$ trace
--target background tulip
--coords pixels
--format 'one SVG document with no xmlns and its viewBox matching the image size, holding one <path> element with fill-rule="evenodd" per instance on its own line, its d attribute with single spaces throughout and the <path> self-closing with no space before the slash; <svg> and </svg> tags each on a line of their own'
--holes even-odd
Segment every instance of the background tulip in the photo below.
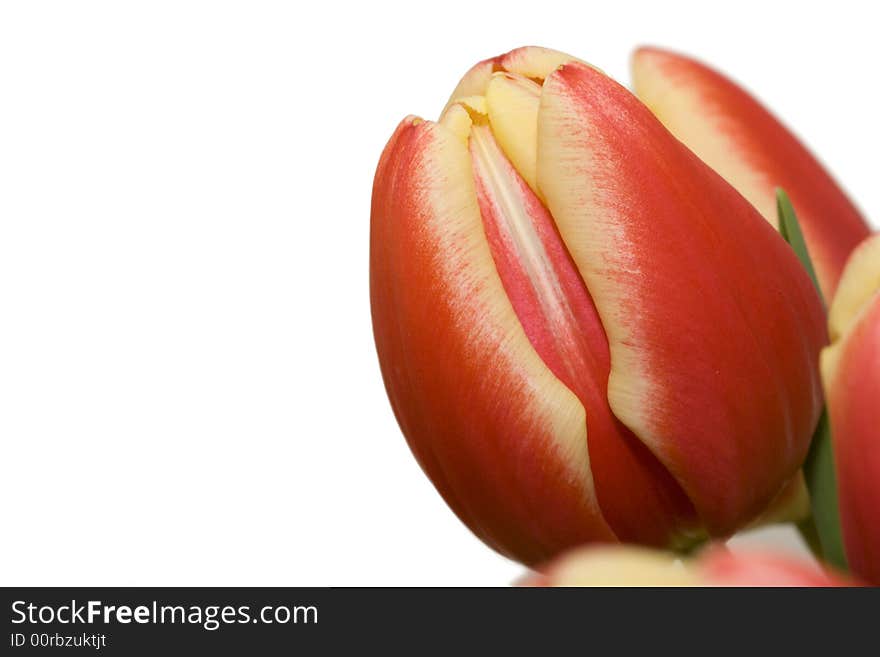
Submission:
<svg viewBox="0 0 880 657">
<path fill-rule="evenodd" d="M 528 586 L 669 586 L 778 587 L 816 587 L 849 586 L 856 583 L 815 563 L 765 551 L 733 552 L 724 547 L 717 547 L 707 550 L 696 558 L 680 560 L 668 553 L 629 546 L 581 548 L 568 553 L 541 568 L 541 572 L 526 577 L 519 583 Z"/>
<path fill-rule="evenodd" d="M 871 237 L 854 251 L 845 269 L 829 313 L 829 329 L 832 345 L 822 352 L 822 371 L 831 423 L 831 434 L 837 473 L 840 519 L 847 559 L 851 570 L 870 582 L 880 585 L 880 234 Z"/>
<path fill-rule="evenodd" d="M 633 95 L 597 70 L 564 54 L 526 47 L 479 64 L 464 77 L 438 123 L 408 117 L 398 127 L 380 159 L 373 188 L 371 228 L 371 301 L 376 345 L 391 405 L 417 459 L 455 512 L 488 544 L 525 563 L 537 563 L 584 541 L 623 541 L 682 548 L 708 536 L 726 536 L 759 515 L 797 474 L 822 405 L 816 362 L 826 338 L 821 302 L 792 250 L 740 194 L 673 137 Z"/>
<path fill-rule="evenodd" d="M 693 59 L 657 48 L 640 48 L 632 58 L 634 91 L 669 130 L 744 195 L 774 227 L 778 227 L 776 204 L 776 188 L 784 188 L 795 206 L 825 299 L 832 298 L 848 254 L 870 233 L 866 221 L 820 163 L 786 127 L 746 91 L 713 69 Z"/>
</svg>

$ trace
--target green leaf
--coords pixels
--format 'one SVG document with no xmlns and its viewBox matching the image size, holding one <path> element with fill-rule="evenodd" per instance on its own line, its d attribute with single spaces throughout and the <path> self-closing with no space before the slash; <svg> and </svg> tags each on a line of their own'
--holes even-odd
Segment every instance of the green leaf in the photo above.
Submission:
<svg viewBox="0 0 880 657">
<path fill-rule="evenodd" d="M 780 232 L 785 240 L 790 244 L 810 277 L 821 299 L 825 303 L 805 241 L 793 207 L 789 198 L 784 190 L 777 188 L 776 193 Z"/>
<path fill-rule="evenodd" d="M 841 533 L 835 467 L 831 439 L 831 430 L 826 411 L 824 409 L 812 438 L 811 445 L 803 469 L 811 500 L 812 517 L 801 523 L 799 529 L 807 542 L 818 556 L 828 563 L 842 570 L 847 568 Z M 780 232 L 793 249 L 811 278 L 820 298 L 824 302 L 812 262 L 793 207 L 786 193 L 778 188 L 776 193 Z"/>
<path fill-rule="evenodd" d="M 827 412 L 823 411 L 813 437 L 808 455 L 803 467 L 805 479 L 810 493 L 812 514 L 811 522 L 803 523 L 799 527 L 807 542 L 811 544 L 810 535 L 814 531 L 821 551 L 818 555 L 831 565 L 845 571 L 847 566 L 840 527 L 836 474 Z"/>
</svg>

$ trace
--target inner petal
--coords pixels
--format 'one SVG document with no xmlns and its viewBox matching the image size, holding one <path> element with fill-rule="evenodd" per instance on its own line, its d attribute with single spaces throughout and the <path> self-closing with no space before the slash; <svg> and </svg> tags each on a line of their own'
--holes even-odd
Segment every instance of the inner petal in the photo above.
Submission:
<svg viewBox="0 0 880 657">
<path fill-rule="evenodd" d="M 541 88 L 539 84 L 525 77 L 505 72 L 498 72 L 493 74 L 487 86 L 485 96 L 489 123 L 493 134 L 502 149 L 516 169 L 534 191 L 540 196 L 537 186 L 536 166 L 537 162 L 537 117 L 539 109 Z"/>
<path fill-rule="evenodd" d="M 490 249 L 504 287 L 529 340 L 550 370 L 580 399 L 586 409 L 589 452 L 597 498 L 607 521 L 621 539 L 663 546 L 682 545 L 692 542 L 698 522 L 692 505 L 675 480 L 638 438 L 613 415 L 607 401 L 607 383 L 611 366 L 607 339 L 592 299 L 548 211 L 503 151 L 485 117 L 476 115 L 469 138 L 477 196 Z"/>
</svg>

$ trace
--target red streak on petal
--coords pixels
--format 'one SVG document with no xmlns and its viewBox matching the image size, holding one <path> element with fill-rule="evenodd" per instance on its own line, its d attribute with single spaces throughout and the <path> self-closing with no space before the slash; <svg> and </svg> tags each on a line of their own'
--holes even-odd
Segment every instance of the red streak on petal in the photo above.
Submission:
<svg viewBox="0 0 880 657">
<path fill-rule="evenodd" d="M 589 452 L 598 501 L 608 522 L 621 540 L 661 546 L 669 545 L 677 530 L 693 528 L 697 523 L 694 508 L 676 481 L 634 434 L 613 415 L 607 401 L 607 385 L 610 368 L 610 356 L 607 338 L 592 299 L 558 231 L 551 215 L 493 141 L 489 146 L 493 161 L 490 166 L 472 138 L 471 148 L 478 199 L 489 244 L 502 283 L 531 343 L 547 366 L 580 400 L 586 409 Z M 528 218 L 544 256 L 535 258 L 535 244 L 531 250 L 532 262 L 512 234 L 511 221 L 494 176 L 505 176 L 507 201 L 514 199 Z M 537 280 L 536 268 L 551 267 L 543 273 L 550 282 Z"/>
</svg>

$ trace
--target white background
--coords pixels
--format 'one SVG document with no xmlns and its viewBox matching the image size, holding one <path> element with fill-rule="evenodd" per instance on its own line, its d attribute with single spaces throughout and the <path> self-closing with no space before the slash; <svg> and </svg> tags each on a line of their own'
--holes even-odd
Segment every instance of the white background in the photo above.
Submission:
<svg viewBox="0 0 880 657">
<path fill-rule="evenodd" d="M 452 516 L 411 457 L 386 401 L 372 341 L 368 297 L 368 227 L 372 175 L 382 147 L 399 120 L 410 112 L 434 119 L 459 77 L 473 62 L 520 45 L 539 44 L 571 52 L 626 82 L 629 52 L 639 43 L 666 45 L 700 56 L 747 83 L 819 153 L 869 216 L 880 217 L 877 64 L 880 54 L 870 3 L 798 3 L 454 2 L 433 3 L 153 2 L 6 2 L 0 14 L 0 583 L 122 585 L 506 584 L 522 571 L 483 546 Z"/>
</svg>

